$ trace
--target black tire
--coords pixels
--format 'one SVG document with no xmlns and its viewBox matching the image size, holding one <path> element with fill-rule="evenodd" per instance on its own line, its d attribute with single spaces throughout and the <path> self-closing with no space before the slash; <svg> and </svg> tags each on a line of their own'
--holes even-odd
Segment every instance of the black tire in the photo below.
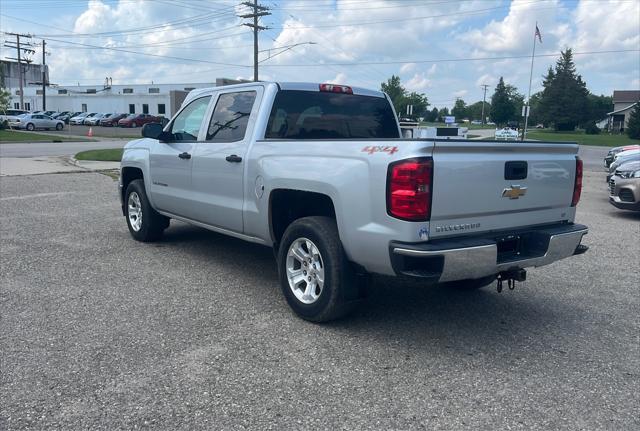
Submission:
<svg viewBox="0 0 640 431">
<path fill-rule="evenodd" d="M 56 126 L 56 130 L 61 131 L 63 129 L 64 125 L 61 123 L 57 123 Z"/>
<path fill-rule="evenodd" d="M 137 127 L 137 123 L 136 122 L 132 122 L 131 125 L 132 128 L 136 128 Z"/>
<path fill-rule="evenodd" d="M 28 123 L 26 127 L 27 130 L 30 131 L 34 131 L 35 129 L 35 127 L 33 123 Z"/>
<path fill-rule="evenodd" d="M 325 322 L 337 319 L 350 313 L 358 303 L 359 297 L 356 277 L 346 257 L 340 241 L 337 227 L 335 221 L 328 217 L 315 216 L 302 218 L 295 221 L 286 229 L 281 241 L 278 254 L 278 267 L 282 291 L 289 305 L 297 315 L 306 320 L 314 322 Z M 324 269 L 324 283 L 321 291 L 317 299 L 308 305 L 297 298 L 289 284 L 287 273 L 287 257 L 289 249 L 293 242 L 302 238 L 306 238 L 313 242 L 318 249 L 321 256 Z"/>
<path fill-rule="evenodd" d="M 476 290 L 487 286 L 493 283 L 496 279 L 498 275 L 493 275 L 475 279 L 471 279 L 449 282 L 443 284 L 447 287 L 450 287 L 459 290 Z"/>
<path fill-rule="evenodd" d="M 130 182 L 126 189 L 124 201 L 125 209 L 125 217 L 129 231 L 133 238 L 142 242 L 152 242 L 157 240 L 161 237 L 163 232 L 169 225 L 170 219 L 160 214 L 152 208 L 147 197 L 143 179 L 137 179 Z M 140 204 L 142 210 L 141 225 L 138 231 L 133 227 L 129 215 L 129 203 L 130 194 L 136 193 L 139 198 Z"/>
</svg>

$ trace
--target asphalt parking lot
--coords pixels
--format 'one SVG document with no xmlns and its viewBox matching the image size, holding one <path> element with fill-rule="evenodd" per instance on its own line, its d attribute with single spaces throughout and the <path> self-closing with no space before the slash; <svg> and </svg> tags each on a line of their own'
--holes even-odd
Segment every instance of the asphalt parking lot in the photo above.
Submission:
<svg viewBox="0 0 640 431">
<path fill-rule="evenodd" d="M 0 184 L 0 370 L 0 429 L 128 429 L 149 427 L 159 429 L 599 429 L 631 430 L 640 428 L 640 331 L 638 282 L 640 278 L 640 215 L 618 211 L 608 204 L 603 171 L 585 171 L 585 188 L 577 219 L 591 228 L 584 242 L 592 248 L 586 254 L 529 271 L 529 280 L 512 291 L 497 293 L 493 287 L 468 293 L 376 278 L 366 303 L 351 318 L 319 327 L 294 317 L 280 294 L 271 250 L 172 221 L 163 241 L 152 245 L 133 242 L 120 215 L 113 178 L 96 173 L 4 177 Z"/>
</svg>

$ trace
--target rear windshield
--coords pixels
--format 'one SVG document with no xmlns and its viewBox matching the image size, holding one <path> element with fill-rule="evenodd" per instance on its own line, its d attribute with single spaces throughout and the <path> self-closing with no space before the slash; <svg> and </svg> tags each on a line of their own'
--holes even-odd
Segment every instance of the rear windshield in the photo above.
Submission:
<svg viewBox="0 0 640 431">
<path fill-rule="evenodd" d="M 337 93 L 300 91 L 296 90 L 284 90 L 277 92 L 264 138 L 281 139 L 343 139 L 366 138 L 398 138 L 399 134 L 396 119 L 387 98 Z"/>
</svg>

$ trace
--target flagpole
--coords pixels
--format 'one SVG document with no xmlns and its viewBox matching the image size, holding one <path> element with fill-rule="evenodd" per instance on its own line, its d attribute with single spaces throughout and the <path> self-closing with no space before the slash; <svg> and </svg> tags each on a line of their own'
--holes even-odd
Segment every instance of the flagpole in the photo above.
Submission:
<svg viewBox="0 0 640 431">
<path fill-rule="evenodd" d="M 528 92 L 525 115 L 525 123 L 523 132 L 522 137 L 522 141 L 526 140 L 526 136 L 528 124 L 528 120 L 530 112 L 530 102 L 532 82 L 532 78 L 534 62 L 535 54 L 537 31 L 538 32 L 537 22 L 536 20 L 533 42 L 533 47 L 531 59 L 530 76 Z"/>
</svg>

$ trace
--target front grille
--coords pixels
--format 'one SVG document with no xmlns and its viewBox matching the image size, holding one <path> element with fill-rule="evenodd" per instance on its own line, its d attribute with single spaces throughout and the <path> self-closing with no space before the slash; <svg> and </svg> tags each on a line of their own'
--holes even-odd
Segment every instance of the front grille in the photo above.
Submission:
<svg viewBox="0 0 640 431">
<path fill-rule="evenodd" d="M 614 195 L 615 193 L 615 180 L 613 179 L 611 179 L 609 183 L 610 195 Z"/>
<path fill-rule="evenodd" d="M 621 201 L 630 202 L 634 202 L 634 196 L 631 190 L 629 189 L 621 189 L 618 194 Z"/>
</svg>

